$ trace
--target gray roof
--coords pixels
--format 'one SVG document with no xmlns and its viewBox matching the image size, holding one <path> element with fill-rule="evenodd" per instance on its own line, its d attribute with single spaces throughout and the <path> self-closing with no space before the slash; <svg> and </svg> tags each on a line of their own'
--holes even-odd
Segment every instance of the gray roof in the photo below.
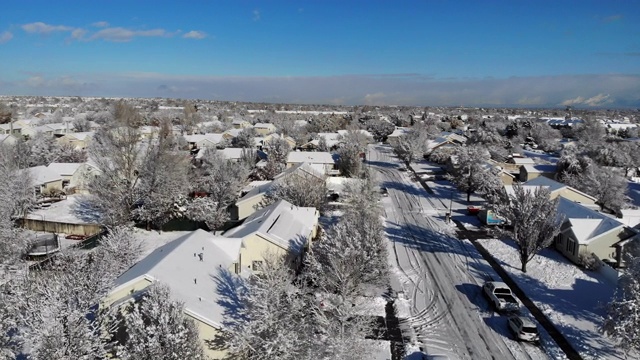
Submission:
<svg viewBox="0 0 640 360">
<path fill-rule="evenodd" d="M 221 270 L 229 268 L 237 259 L 241 245 L 241 239 L 233 238 L 217 237 L 203 230 L 196 230 L 166 244 L 157 249 L 133 266 L 115 280 L 116 289 L 121 286 L 145 277 L 166 285 L 170 288 L 172 297 L 184 303 L 185 311 L 198 317 L 213 326 L 222 327 L 223 315 L 224 308 L 219 304 L 220 295 L 216 288 L 215 280 Z M 203 253 L 203 261 L 199 261 L 198 253 Z"/>
<path fill-rule="evenodd" d="M 611 230 L 624 226 L 624 224 L 606 215 L 586 207 L 580 204 L 559 196 L 558 209 L 558 215 L 563 217 L 572 224 L 571 229 L 574 235 L 580 244 L 587 244 L 595 238 Z"/>
<path fill-rule="evenodd" d="M 47 166 L 47 167 L 59 175 L 64 176 L 72 176 L 81 166 L 85 164 L 86 163 L 52 163 Z"/>
<path fill-rule="evenodd" d="M 277 245 L 294 253 L 299 252 L 305 244 L 304 243 L 313 230 L 317 222 L 317 212 L 315 208 L 311 207 L 297 207 L 284 200 L 278 200 L 277 202 L 259 210 L 249 216 L 242 224 L 235 228 L 229 230 L 222 235 L 226 237 L 243 238 L 256 233 Z"/>
<path fill-rule="evenodd" d="M 332 154 L 328 152 L 305 152 L 293 151 L 289 153 L 287 159 L 287 163 L 303 163 L 330 164 L 336 163 Z"/>
<path fill-rule="evenodd" d="M 34 184 L 39 185 L 44 184 L 62 179 L 61 175 L 56 173 L 55 171 L 45 166 L 38 166 L 32 167 L 27 169 L 34 182 Z"/>
</svg>

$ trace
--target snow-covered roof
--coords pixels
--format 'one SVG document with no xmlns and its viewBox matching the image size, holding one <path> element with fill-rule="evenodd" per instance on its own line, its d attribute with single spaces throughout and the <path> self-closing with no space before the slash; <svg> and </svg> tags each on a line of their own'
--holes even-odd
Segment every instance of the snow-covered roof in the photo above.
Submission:
<svg viewBox="0 0 640 360">
<path fill-rule="evenodd" d="M 277 245 L 294 253 L 300 252 L 305 243 L 304 243 L 312 232 L 317 223 L 317 212 L 315 208 L 311 207 L 297 207 L 286 201 L 281 199 L 274 203 L 251 214 L 242 224 L 235 228 L 229 230 L 222 235 L 226 237 L 243 238 L 256 233 Z"/>
<path fill-rule="evenodd" d="M 525 164 L 521 166 L 524 167 L 528 174 L 529 173 L 555 173 L 558 167 L 554 164 L 548 164 L 540 165 L 542 164 L 533 165 L 529 164 Z"/>
<path fill-rule="evenodd" d="M 293 151 L 288 154 L 287 163 L 301 163 L 308 162 L 306 163 L 327 164 L 334 164 L 335 162 L 334 158 L 332 154 L 328 152 L 305 152 Z"/>
<path fill-rule="evenodd" d="M 513 157 L 515 158 L 511 158 L 511 162 L 512 160 L 514 164 L 519 165 L 524 165 L 528 164 L 530 165 L 534 165 L 535 163 L 534 159 L 525 157 L 523 158 Z"/>
<path fill-rule="evenodd" d="M 388 137 L 398 137 L 402 136 L 410 131 L 410 129 L 409 128 L 401 127 L 396 127 L 392 134 L 388 135 Z"/>
<path fill-rule="evenodd" d="M 62 179 L 60 174 L 53 170 L 45 166 L 37 166 L 35 167 L 31 167 L 27 169 L 29 173 L 35 184 L 44 184 L 60 180 Z"/>
<path fill-rule="evenodd" d="M 57 174 L 63 176 L 71 176 L 85 163 L 52 163 L 46 166 Z"/>
<path fill-rule="evenodd" d="M 304 163 L 299 163 L 287 169 L 274 177 L 274 181 L 278 182 L 293 174 L 298 173 L 302 175 L 311 175 L 316 177 L 320 179 L 324 179 L 325 175 L 323 171 L 321 171 L 314 167 L 310 163 L 302 162 Z"/>
<path fill-rule="evenodd" d="M 92 132 L 72 132 L 65 134 L 65 136 L 72 137 L 76 139 L 81 141 L 84 140 L 89 137 L 89 138 L 93 137 L 93 136 L 95 132 L 91 131 Z"/>
<path fill-rule="evenodd" d="M 83 195 L 74 194 L 76 195 L 68 195 L 66 199 L 61 201 L 51 203 L 49 207 L 34 210 L 30 211 L 26 218 L 36 220 L 40 220 L 70 224 L 98 224 L 99 214 L 88 210 L 84 203 Z"/>
<path fill-rule="evenodd" d="M 369 131 L 362 129 L 358 129 L 354 130 L 351 130 L 352 131 L 358 132 L 365 136 L 369 138 L 373 138 L 373 136 Z M 346 136 L 349 132 L 350 130 L 339 130 L 336 132 L 343 137 Z"/>
<path fill-rule="evenodd" d="M 272 129 L 276 128 L 275 127 L 275 125 L 270 123 L 259 123 L 261 122 L 254 124 L 254 128 Z"/>
<path fill-rule="evenodd" d="M 244 153 L 247 152 L 252 152 L 256 155 L 256 149 L 234 148 L 226 148 L 219 150 L 226 159 L 230 160 L 234 160 L 241 159 Z"/>
<path fill-rule="evenodd" d="M 535 178 L 524 183 L 524 185 L 537 186 L 541 186 L 548 187 L 551 192 L 553 192 L 564 188 L 568 186 L 564 184 L 553 180 L 546 177 L 541 176 L 536 178 Z"/>
<path fill-rule="evenodd" d="M 565 198 L 559 196 L 558 209 L 558 214 L 563 217 L 572 225 L 571 229 L 577 241 L 581 244 L 587 244 L 592 240 L 610 231 L 625 226 L 622 223 L 610 217 Z"/>
<path fill-rule="evenodd" d="M 0 129 L 4 130 L 5 131 L 9 131 L 12 127 L 14 130 L 18 130 L 22 128 L 23 127 L 14 123 L 13 126 L 9 123 L 6 124 L 0 124 Z"/>
<path fill-rule="evenodd" d="M 116 292 L 118 289 L 142 278 L 146 278 L 166 285 L 170 288 L 172 297 L 184 303 L 185 312 L 192 314 L 213 326 L 221 328 L 223 319 L 224 309 L 219 303 L 220 295 L 217 290 L 215 280 L 221 270 L 229 268 L 237 259 L 242 242 L 239 238 L 217 237 L 203 230 L 196 230 L 160 247 L 133 266 L 119 277 L 115 281 L 116 288 L 111 292 Z M 201 252 L 203 261 L 198 257 Z"/>
<path fill-rule="evenodd" d="M 208 141 L 214 144 L 217 144 L 223 140 L 223 134 L 219 133 L 211 133 L 207 134 L 203 134 L 185 135 L 183 136 L 185 140 L 189 143 L 197 143 L 203 141 Z"/>
<path fill-rule="evenodd" d="M 2 143 L 9 138 L 14 138 L 12 139 L 18 140 L 14 135 L 10 134 L 0 134 L 0 143 Z"/>
<path fill-rule="evenodd" d="M 227 130 L 223 133 L 226 134 L 233 136 L 231 137 L 236 137 L 245 129 L 231 129 Z"/>
</svg>

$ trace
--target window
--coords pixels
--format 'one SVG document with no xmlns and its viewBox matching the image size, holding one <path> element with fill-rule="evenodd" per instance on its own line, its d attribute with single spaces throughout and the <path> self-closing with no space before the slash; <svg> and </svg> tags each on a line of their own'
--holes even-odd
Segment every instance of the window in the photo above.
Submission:
<svg viewBox="0 0 640 360">
<path fill-rule="evenodd" d="M 567 252 L 571 254 L 575 254 L 576 247 L 576 243 L 575 240 L 571 239 L 567 239 L 566 248 L 566 252 Z"/>
<path fill-rule="evenodd" d="M 263 265 L 263 261 L 258 261 L 254 260 L 253 262 L 252 260 L 252 270 L 255 271 L 259 271 L 261 270 Z"/>
</svg>

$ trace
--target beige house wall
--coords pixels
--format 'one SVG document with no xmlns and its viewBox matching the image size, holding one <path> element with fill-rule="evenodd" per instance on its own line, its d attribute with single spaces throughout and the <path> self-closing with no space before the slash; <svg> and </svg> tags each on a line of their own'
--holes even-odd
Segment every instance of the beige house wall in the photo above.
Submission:
<svg viewBox="0 0 640 360">
<path fill-rule="evenodd" d="M 257 234 L 253 234 L 244 238 L 242 248 L 240 249 L 239 266 L 242 270 L 248 270 L 252 269 L 253 261 L 264 261 L 264 257 L 267 253 L 275 255 L 286 256 L 289 249 L 285 249 L 265 239 Z"/>
<path fill-rule="evenodd" d="M 591 240 L 588 244 L 579 244 L 574 238 L 573 240 L 576 244 L 576 251 L 573 253 L 567 251 L 567 242 L 569 241 L 569 237 L 566 233 L 562 235 L 560 241 L 556 241 L 556 249 L 574 263 L 579 264 L 580 262 L 580 254 L 595 254 L 600 259 L 616 259 L 616 249 L 612 246 L 620 241 L 620 234 L 624 232 L 624 226 L 606 233 L 601 236 Z"/>
<path fill-rule="evenodd" d="M 99 175 L 101 171 L 94 167 L 86 164 L 82 164 L 74 173 L 70 179 L 69 187 L 74 189 L 73 193 L 80 194 L 90 194 L 88 189 L 90 181 L 95 177 Z"/>
<path fill-rule="evenodd" d="M 65 135 L 61 137 L 56 140 L 61 144 L 67 144 L 76 148 L 80 149 L 84 149 L 88 147 L 90 140 L 90 138 L 85 138 L 84 140 L 80 140 L 68 135 Z"/>
<path fill-rule="evenodd" d="M 256 207 L 261 204 L 264 199 L 266 194 L 262 193 L 255 196 L 249 199 L 246 199 L 241 202 L 235 204 L 231 209 L 231 220 L 241 220 L 246 218 L 252 214 L 256 211 Z"/>
<path fill-rule="evenodd" d="M 275 127 L 273 128 L 254 128 L 255 132 L 260 135 L 262 136 L 266 136 L 274 132 L 275 131 Z"/>
</svg>

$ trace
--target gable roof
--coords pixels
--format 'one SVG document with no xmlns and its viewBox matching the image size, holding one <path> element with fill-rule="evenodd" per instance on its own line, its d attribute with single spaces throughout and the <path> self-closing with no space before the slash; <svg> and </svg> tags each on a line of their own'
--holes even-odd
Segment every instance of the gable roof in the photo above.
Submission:
<svg viewBox="0 0 640 360">
<path fill-rule="evenodd" d="M 221 269 L 228 269 L 237 259 L 241 245 L 241 239 L 217 237 L 203 230 L 197 230 L 187 234 L 160 247 L 137 263 L 115 280 L 116 287 L 112 293 L 118 289 L 142 278 L 161 282 L 170 288 L 172 297 L 184 303 L 185 311 L 189 312 L 213 326 L 221 328 L 223 319 L 223 309 L 218 303 L 219 295 L 213 280 Z M 199 252 L 203 254 L 202 262 L 198 256 Z"/>
<path fill-rule="evenodd" d="M 60 180 L 63 178 L 53 170 L 48 168 L 47 166 L 37 166 L 35 167 L 31 167 L 27 169 L 35 184 L 37 185 L 44 184 Z"/>
<path fill-rule="evenodd" d="M 64 135 L 63 137 L 72 137 L 76 139 L 81 141 L 86 139 L 89 138 L 93 137 L 94 133 L 93 131 L 91 132 L 71 132 Z"/>
<path fill-rule="evenodd" d="M 308 162 L 306 163 L 327 164 L 334 164 L 335 162 L 334 158 L 332 154 L 328 152 L 305 152 L 293 151 L 288 154 L 287 163 L 301 163 Z"/>
<path fill-rule="evenodd" d="M 547 165 L 538 164 L 534 165 L 530 164 L 525 164 L 521 166 L 524 167 L 528 173 L 555 173 L 557 170 L 557 166 L 553 164 Z"/>
<path fill-rule="evenodd" d="M 185 140 L 189 143 L 197 143 L 203 141 L 208 141 L 214 144 L 216 144 L 220 143 L 223 139 L 223 134 L 213 133 L 209 133 L 207 134 L 203 134 L 185 135 L 183 136 Z"/>
<path fill-rule="evenodd" d="M 577 241 L 581 244 L 587 244 L 592 240 L 610 231 L 625 226 L 622 223 L 608 216 L 594 210 L 590 209 L 570 200 L 559 196 L 558 207 L 558 214 L 565 217 L 565 221 L 567 221 L 572 225 L 571 229 Z"/>
<path fill-rule="evenodd" d="M 548 187 L 551 192 L 553 192 L 564 188 L 568 186 L 567 185 L 556 181 L 546 177 L 538 177 L 524 183 L 524 185 L 539 186 L 541 186 Z"/>
<path fill-rule="evenodd" d="M 47 167 L 56 173 L 62 176 L 71 176 L 85 163 L 52 163 L 47 166 Z"/>
<path fill-rule="evenodd" d="M 254 125 L 254 128 L 274 129 L 276 128 L 274 124 L 270 123 L 263 123 L 259 122 Z"/>
<path fill-rule="evenodd" d="M 295 253 L 301 251 L 305 241 L 312 231 L 317 221 L 317 212 L 315 208 L 311 207 L 297 207 L 286 201 L 281 199 L 272 204 L 257 211 L 250 215 L 242 224 L 235 228 L 229 230 L 222 235 L 226 237 L 243 238 L 253 234 L 257 234 L 284 249 Z"/>
</svg>

